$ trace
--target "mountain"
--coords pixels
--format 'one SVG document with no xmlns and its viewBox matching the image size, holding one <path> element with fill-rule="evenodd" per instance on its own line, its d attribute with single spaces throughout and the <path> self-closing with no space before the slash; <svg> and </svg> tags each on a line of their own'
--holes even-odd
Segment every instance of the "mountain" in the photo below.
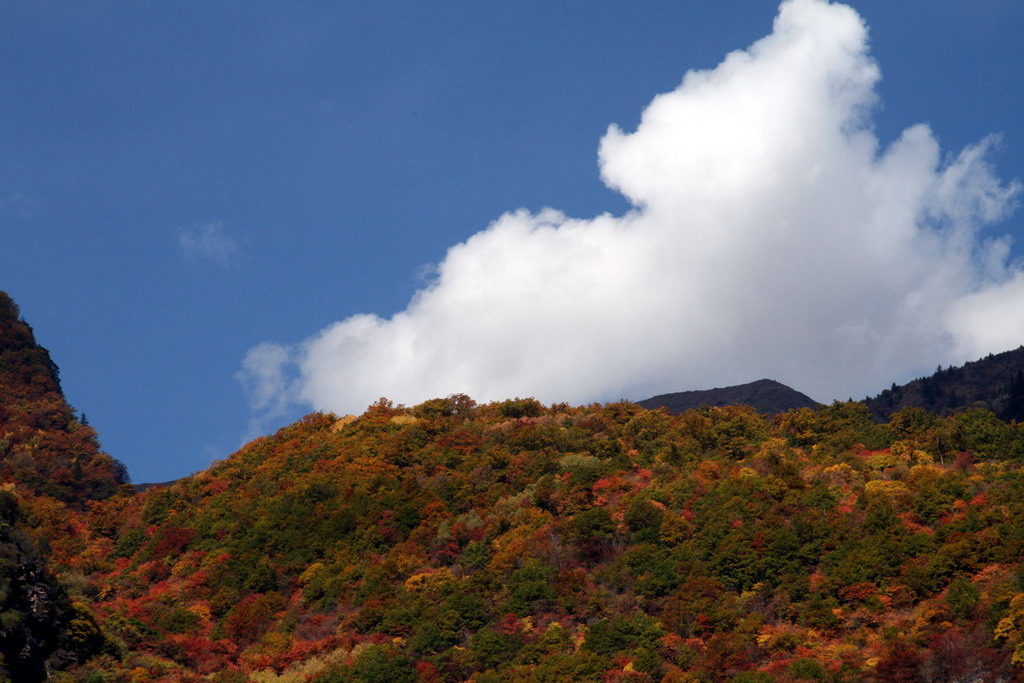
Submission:
<svg viewBox="0 0 1024 683">
<path fill-rule="evenodd" d="M 636 402 L 649 410 L 664 406 L 671 413 L 676 414 L 703 406 L 749 405 L 761 414 L 775 414 L 803 407 L 814 408 L 820 405 L 807 396 L 785 385 L 770 379 L 762 379 L 751 383 L 707 390 L 696 390 L 661 395 Z"/>
<path fill-rule="evenodd" d="M 60 387 L 58 370 L 46 349 L 37 344 L 31 327 L 21 319 L 18 307 L 7 294 L 0 290 L 0 680 L 41 681 L 55 673 L 115 648 L 104 636 L 87 607 L 72 600 L 64 583 L 54 574 L 50 548 L 66 560 L 82 552 L 83 513 L 90 504 L 113 495 L 126 480 L 122 465 L 100 451 L 95 432 L 76 418 Z"/>
<path fill-rule="evenodd" d="M 31 327 L 21 319 L 19 308 L 7 293 L 0 291 L 0 481 L 11 482 L 36 494 L 50 496 L 66 503 L 81 506 L 87 501 L 111 496 L 128 478 L 123 465 L 101 451 L 95 431 L 77 417 L 66 401 L 59 382 L 59 373 L 47 350 L 37 343 Z"/>
<path fill-rule="evenodd" d="M 980 423 L 971 414 L 900 424 L 898 431 L 875 423 L 859 402 L 804 408 L 770 419 L 745 406 L 714 407 L 673 416 L 628 403 L 576 407 L 519 399 L 480 405 L 461 395 L 404 408 L 381 400 L 356 419 L 317 413 L 251 443 L 219 464 L 176 483 L 98 502 L 85 520 L 84 549 L 66 568 L 86 590 L 99 623 L 121 650 L 121 659 L 96 659 L 75 669 L 83 680 L 146 670 L 153 680 L 465 681 L 852 680 L 1014 680 L 1021 674 L 1013 652 L 1024 649 L 1024 464 L 1024 430 L 1000 421 Z"/>
<path fill-rule="evenodd" d="M 864 403 L 839 402 L 766 416 L 743 404 L 672 413 L 630 403 L 546 406 L 531 398 L 480 404 L 458 394 L 406 407 L 381 399 L 358 417 L 313 413 L 187 478 L 142 490 L 119 484 L 102 496 L 90 477 L 64 478 L 81 496 L 41 485 L 18 469 L 0 487 L 0 679 L 34 681 L 287 681 L 378 683 L 577 681 L 888 681 L 1021 680 L 1024 662 L 1024 426 L 972 409 L 945 417 L 908 409 L 879 424 Z M 58 442 L 39 452 L 44 434 L 86 434 L 63 400 L 48 356 L 8 306 L 6 378 L 0 385 L 8 458 L 63 462 Z M 106 462 L 100 451 L 79 452 L 78 461 Z"/>
<path fill-rule="evenodd" d="M 949 415 L 968 407 L 987 409 L 1003 419 L 1024 421 L 1024 346 L 1013 350 L 988 356 L 960 367 L 938 368 L 934 374 L 899 386 L 895 384 L 875 397 L 863 400 L 874 417 L 884 422 L 894 413 L 906 407 L 917 407 L 939 415 Z"/>
</svg>

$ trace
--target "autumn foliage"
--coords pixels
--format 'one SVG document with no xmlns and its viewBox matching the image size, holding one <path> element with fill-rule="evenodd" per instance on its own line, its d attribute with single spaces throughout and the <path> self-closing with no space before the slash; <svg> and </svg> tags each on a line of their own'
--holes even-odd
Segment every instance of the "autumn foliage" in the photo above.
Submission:
<svg viewBox="0 0 1024 683">
<path fill-rule="evenodd" d="M 172 485 L 139 492 L 93 473 L 113 472 L 94 445 L 74 463 L 83 427 L 66 408 L 37 407 L 59 399 L 36 351 L 28 383 L 43 383 L 4 401 L 9 446 L 4 458 L 7 547 L 4 619 L 29 619 L 16 569 L 29 555 L 41 582 L 60 595 L 53 642 L 39 645 L 59 680 L 166 681 L 599 681 L 1014 680 L 1024 670 L 1024 428 L 977 409 L 942 417 L 907 407 L 879 425 L 862 404 L 846 403 L 764 417 L 745 407 L 706 408 L 673 415 L 626 402 L 579 407 L 516 399 L 479 406 L 466 396 L 441 397 L 409 408 L 381 399 L 359 416 L 311 415 Z M 24 430 L 56 430 L 70 439 L 70 450 L 46 450 Z M 31 473 L 60 471 L 51 490 Z M 34 414 L 55 416 L 45 429 Z"/>
<path fill-rule="evenodd" d="M 887 426 L 873 423 L 863 405 L 842 403 L 765 418 L 744 407 L 709 408 L 673 416 L 627 403 L 574 407 L 518 399 L 484 406 L 459 395 L 408 408 L 381 400 L 355 419 L 314 413 L 176 485 L 94 502 L 82 517 L 84 552 L 62 563 L 119 652 L 70 669 L 66 676 L 84 678 L 98 671 L 135 680 L 289 676 L 312 681 L 591 680 L 960 680 L 1016 677 L 1024 664 L 1024 469 L 1015 454 L 1024 435 L 1020 427 L 975 415 L 928 419 L 898 413 Z M 988 459 L 975 458 L 972 439 L 1000 444 Z"/>
</svg>

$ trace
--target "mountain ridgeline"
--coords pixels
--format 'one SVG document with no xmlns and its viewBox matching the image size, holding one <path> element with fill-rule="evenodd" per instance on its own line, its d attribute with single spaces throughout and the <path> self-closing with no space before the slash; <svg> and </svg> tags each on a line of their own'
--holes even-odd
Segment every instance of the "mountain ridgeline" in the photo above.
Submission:
<svg viewBox="0 0 1024 683">
<path fill-rule="evenodd" d="M 0 291 L 0 680 L 29 681 L 43 680 L 56 671 L 74 666 L 113 647 L 102 634 L 87 606 L 72 599 L 65 585 L 54 574 L 47 549 L 53 548 L 64 559 L 80 551 L 80 519 L 91 503 L 113 496 L 127 480 L 125 467 L 100 450 L 96 432 L 77 418 L 61 391 L 58 370 L 46 349 L 37 344 L 31 327 L 21 319 L 18 307 L 5 292 Z"/>
<path fill-rule="evenodd" d="M 876 396 L 863 400 L 873 415 L 882 422 L 893 414 L 907 407 L 917 407 L 942 416 L 950 415 L 966 408 L 983 408 L 1008 421 L 1024 421 L 1024 345 L 1014 350 L 988 356 L 960 367 L 939 368 L 930 376 L 914 380 L 901 386 L 893 385 Z"/>
<path fill-rule="evenodd" d="M 694 390 L 660 395 L 636 402 L 649 410 L 663 407 L 671 413 L 676 414 L 706 406 L 748 405 L 761 414 L 771 415 L 799 408 L 815 408 L 821 405 L 807 396 L 785 385 L 771 379 L 762 379 L 751 383 L 707 390 Z"/>
<path fill-rule="evenodd" d="M 63 400 L 54 366 L 8 299 L 0 298 L 0 476 L 0 681 L 266 681 L 443 683 L 775 681 L 933 681 L 1020 680 L 1024 673 L 1024 427 L 976 406 L 940 415 L 907 403 L 880 422 L 864 402 L 787 405 L 808 398 L 773 382 L 682 395 L 692 403 L 652 409 L 630 402 L 575 407 L 520 398 L 481 405 L 461 394 L 404 407 L 382 398 L 357 417 L 315 413 L 251 443 L 206 470 L 161 487 L 134 489 Z M 1008 363 L 1002 383 L 1010 397 L 1016 371 Z"/>
<path fill-rule="evenodd" d="M 110 496 L 128 478 L 123 465 L 101 451 L 96 432 L 80 420 L 66 401 L 60 385 L 58 369 L 46 349 L 37 343 L 31 327 L 21 319 L 19 309 L 9 295 L 0 290 L 0 478 L 38 494 L 50 496 L 66 503 L 82 507 L 86 501 Z"/>
<path fill-rule="evenodd" d="M 989 356 L 959 367 L 938 368 L 934 374 L 900 385 L 894 384 L 874 397 L 865 398 L 862 402 L 878 422 L 888 422 L 892 415 L 906 408 L 919 408 L 939 416 L 948 416 L 967 409 L 984 409 L 1005 421 L 1024 421 L 1024 346 L 1017 349 Z M 805 407 L 814 408 L 820 405 L 804 394 L 774 380 L 763 379 L 751 383 L 707 390 L 687 391 L 656 396 L 636 402 L 647 409 L 664 408 L 674 414 L 707 406 L 747 405 L 762 414 L 771 415 Z"/>
</svg>

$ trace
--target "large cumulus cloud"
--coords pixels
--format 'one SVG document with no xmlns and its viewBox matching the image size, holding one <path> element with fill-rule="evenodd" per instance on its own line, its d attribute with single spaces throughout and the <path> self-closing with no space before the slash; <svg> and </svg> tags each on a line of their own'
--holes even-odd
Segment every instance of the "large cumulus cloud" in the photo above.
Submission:
<svg viewBox="0 0 1024 683">
<path fill-rule="evenodd" d="M 555 210 L 511 212 L 448 252 L 431 283 L 413 296 L 406 309 L 388 318 L 362 314 L 345 319 L 294 345 L 264 344 L 250 351 L 242 374 L 264 412 L 295 402 L 338 412 L 358 412 L 380 395 L 406 404 L 462 391 L 480 400 L 532 395 L 546 401 L 587 402 L 730 384 L 771 376 L 823 400 L 875 393 L 896 378 L 1024 343 L 1024 297 L 1024 276 L 1008 264 L 1006 240 L 987 238 L 979 231 L 1009 214 L 1020 185 L 997 180 L 986 161 L 991 138 L 954 154 L 944 153 L 927 125 L 914 125 L 883 149 L 871 128 L 879 69 L 868 53 L 866 27 L 853 9 L 819 0 L 787 0 L 779 11 L 771 34 L 708 71 L 690 71 L 677 89 L 652 100 L 634 133 L 611 126 L 599 145 L 602 180 L 628 198 L 634 208 L 624 215 L 574 219 Z"/>
</svg>

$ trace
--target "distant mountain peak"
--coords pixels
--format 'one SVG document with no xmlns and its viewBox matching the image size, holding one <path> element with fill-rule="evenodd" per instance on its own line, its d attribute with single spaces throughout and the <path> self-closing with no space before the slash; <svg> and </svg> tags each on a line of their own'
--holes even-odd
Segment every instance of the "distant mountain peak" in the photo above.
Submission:
<svg viewBox="0 0 1024 683">
<path fill-rule="evenodd" d="M 821 405 L 804 394 L 772 379 L 761 379 L 746 384 L 703 390 L 693 390 L 660 395 L 636 402 L 641 406 L 651 409 L 663 407 L 674 413 L 678 413 L 703 406 L 722 406 L 738 404 L 747 405 L 764 414 L 773 414 L 803 407 L 815 408 Z"/>
</svg>

